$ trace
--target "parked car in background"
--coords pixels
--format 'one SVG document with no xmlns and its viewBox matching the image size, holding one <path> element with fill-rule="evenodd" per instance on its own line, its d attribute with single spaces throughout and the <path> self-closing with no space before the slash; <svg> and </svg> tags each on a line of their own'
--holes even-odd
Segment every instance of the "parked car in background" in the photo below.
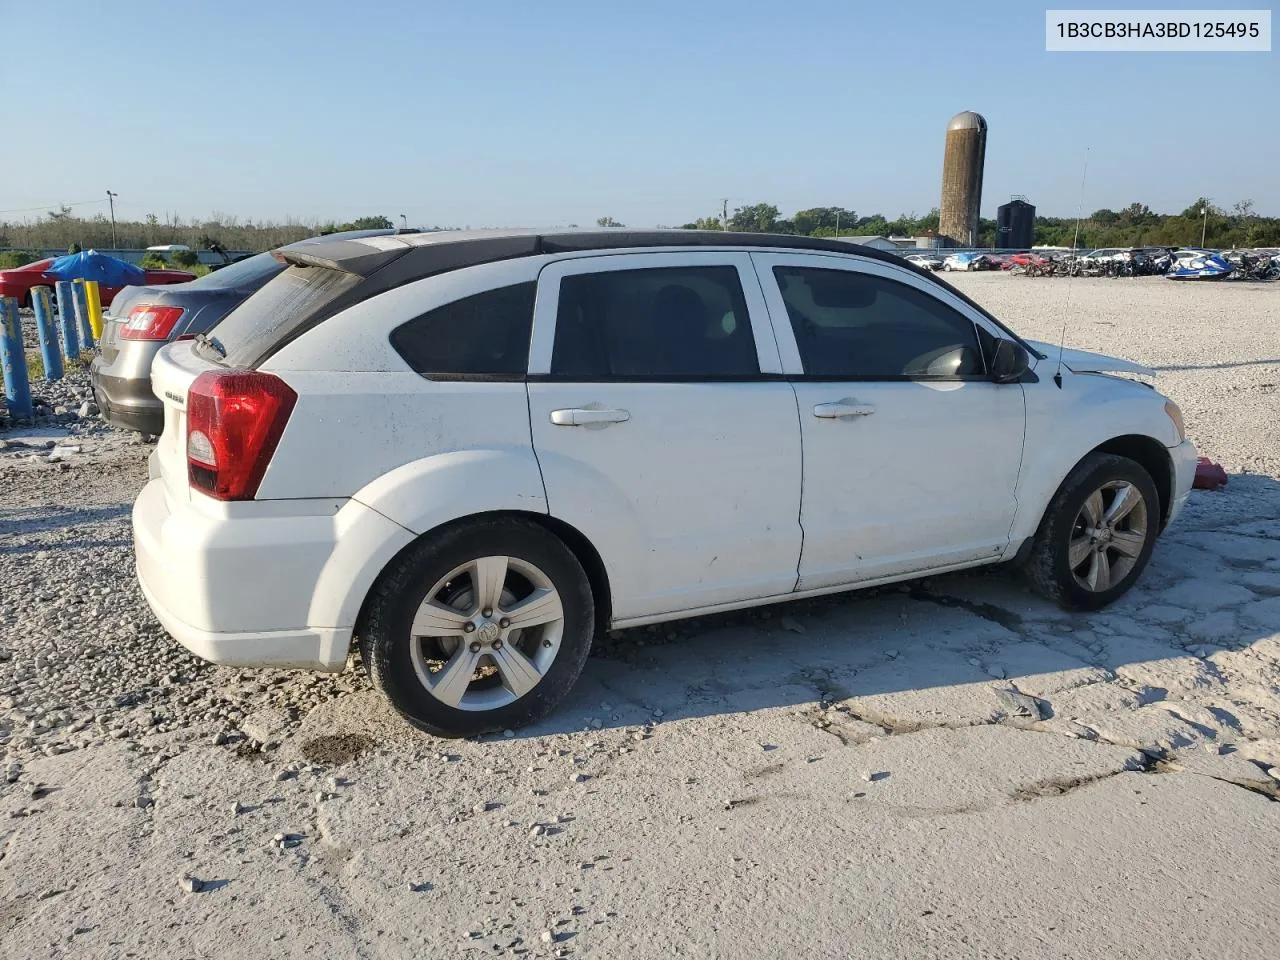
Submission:
<svg viewBox="0 0 1280 960">
<path fill-rule="evenodd" d="M 1038 266 L 1045 266 L 1053 263 L 1049 258 L 1038 253 L 1029 251 L 1023 251 L 1010 254 L 1005 257 L 1012 266 L 1017 266 L 1026 267 L 1034 264 Z"/>
<path fill-rule="evenodd" d="M 942 269 L 946 271 L 974 271 L 987 269 L 989 265 L 986 255 L 979 253 L 956 253 L 944 258 Z"/>
<path fill-rule="evenodd" d="M 939 256 L 931 254 L 914 254 L 905 257 L 906 261 L 926 270 L 935 271 L 941 270 L 943 266 L 943 258 Z"/>
<path fill-rule="evenodd" d="M 1119 258 L 1123 253 L 1122 248 L 1099 248 L 1080 255 L 1076 258 L 1081 261 L 1098 262 L 1110 261 Z"/>
<path fill-rule="evenodd" d="M 176 288 L 152 285 L 125 287 L 104 313 L 104 328 L 98 351 L 90 367 L 92 390 L 103 417 L 111 424 L 157 436 L 163 428 L 163 405 L 151 391 L 151 365 L 155 356 L 167 342 L 207 330 L 242 301 L 286 268 L 269 253 L 262 253 Z"/>
<path fill-rule="evenodd" d="M 152 285 L 125 287 L 104 314 L 104 328 L 99 350 L 91 365 L 91 381 L 96 401 L 108 423 L 156 436 L 163 429 L 163 406 L 151 390 L 151 363 L 164 343 L 205 333 L 245 299 L 286 268 L 285 263 L 267 252 L 236 261 L 179 288 Z M 328 236 L 350 238 L 389 235 L 408 231 L 387 229 L 347 232 Z"/>
<path fill-rule="evenodd" d="M 53 289 L 57 279 L 45 272 L 56 258 L 46 258 L 23 266 L 0 271 L 0 296 L 17 298 L 22 306 L 30 306 L 30 291 L 37 286 L 47 286 Z M 165 286 L 188 283 L 196 279 L 196 275 L 188 271 L 168 269 L 146 269 L 145 280 L 149 286 Z M 111 304 L 115 296 L 123 288 L 104 286 L 99 291 L 101 301 L 104 308 Z"/>
<path fill-rule="evenodd" d="M 168 344 L 153 363 L 153 390 L 165 403 L 165 428 L 132 517 L 139 584 L 162 625 L 189 650 L 216 663 L 343 670 L 355 638 L 372 681 L 410 723 L 442 735 L 468 735 L 526 724 L 552 710 L 579 677 L 596 631 L 649 624 L 1005 561 L 1021 562 L 1036 590 L 1069 608 L 1098 609 L 1123 595 L 1142 573 L 1160 533 L 1185 505 L 1197 461 L 1177 406 L 1142 382 L 1095 373 L 1151 374 L 1133 362 L 1023 340 L 969 298 L 891 254 L 817 238 L 690 231 L 490 231 L 311 242 L 278 251 L 289 265 L 202 339 Z"/>
</svg>

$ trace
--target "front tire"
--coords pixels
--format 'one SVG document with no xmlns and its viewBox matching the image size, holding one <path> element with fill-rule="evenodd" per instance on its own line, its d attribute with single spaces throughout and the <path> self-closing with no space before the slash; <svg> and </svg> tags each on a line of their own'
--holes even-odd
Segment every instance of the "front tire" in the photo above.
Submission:
<svg viewBox="0 0 1280 960">
<path fill-rule="evenodd" d="M 1161 504 L 1154 482 L 1145 469 L 1135 461 L 1117 455 L 1093 453 L 1084 458 L 1063 481 L 1042 520 L 1024 570 L 1031 586 L 1041 595 L 1067 609 L 1097 610 L 1115 601 L 1132 587 L 1150 559 L 1160 524 Z"/>
<path fill-rule="evenodd" d="M 412 725 L 445 737 L 467 736 L 526 725 L 546 715 L 563 699 L 583 669 L 594 633 L 595 613 L 590 583 L 579 561 L 560 539 L 535 522 L 514 517 L 463 521 L 420 539 L 392 562 L 372 590 L 360 631 L 360 655 L 374 684 Z"/>
</svg>

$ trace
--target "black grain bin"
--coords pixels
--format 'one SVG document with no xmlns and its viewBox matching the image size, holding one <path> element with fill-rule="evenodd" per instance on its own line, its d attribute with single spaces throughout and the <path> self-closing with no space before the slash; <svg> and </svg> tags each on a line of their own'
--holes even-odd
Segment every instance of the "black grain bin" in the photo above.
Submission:
<svg viewBox="0 0 1280 960">
<path fill-rule="evenodd" d="M 1001 249 L 1030 249 L 1034 239 L 1034 224 L 1036 208 L 1023 197 L 1014 197 L 1007 203 L 1000 206 L 997 211 L 997 224 L 995 246 Z"/>
</svg>

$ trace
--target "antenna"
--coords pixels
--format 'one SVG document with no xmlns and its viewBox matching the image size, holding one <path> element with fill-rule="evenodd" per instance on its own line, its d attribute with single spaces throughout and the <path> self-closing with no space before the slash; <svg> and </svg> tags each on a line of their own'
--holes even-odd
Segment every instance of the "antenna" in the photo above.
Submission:
<svg viewBox="0 0 1280 960">
<path fill-rule="evenodd" d="M 1069 313 L 1071 289 L 1075 274 L 1069 273 L 1068 280 L 1066 302 L 1064 306 L 1064 317 L 1060 340 L 1060 347 L 1056 370 L 1053 379 L 1056 386 L 1061 390 L 1063 381 L 1061 373 L 1065 346 L 1065 339 Z M 1089 148 L 1086 147 L 1083 165 L 1082 176 L 1075 228 L 1073 237 L 1072 254 L 1072 270 L 1075 268 L 1080 225 L 1081 220 L 1089 154 Z"/>
</svg>

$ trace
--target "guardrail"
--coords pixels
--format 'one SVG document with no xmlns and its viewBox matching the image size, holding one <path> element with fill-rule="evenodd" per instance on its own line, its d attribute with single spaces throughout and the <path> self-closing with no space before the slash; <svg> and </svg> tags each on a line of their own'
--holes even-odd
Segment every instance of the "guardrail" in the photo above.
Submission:
<svg viewBox="0 0 1280 960">
<path fill-rule="evenodd" d="M 44 379 L 57 380 L 64 376 L 64 361 L 79 361 L 83 350 L 92 349 L 101 335 L 103 326 L 101 300 L 97 281 L 57 281 L 56 288 L 57 305 L 56 324 L 52 292 L 47 285 L 32 288 L 31 299 Z M 30 387 L 31 378 L 18 299 L 4 296 L 0 301 L 0 319 L 3 329 L 0 338 L 0 364 L 3 368 L 3 384 L 10 420 L 30 420 L 35 416 Z"/>
</svg>

